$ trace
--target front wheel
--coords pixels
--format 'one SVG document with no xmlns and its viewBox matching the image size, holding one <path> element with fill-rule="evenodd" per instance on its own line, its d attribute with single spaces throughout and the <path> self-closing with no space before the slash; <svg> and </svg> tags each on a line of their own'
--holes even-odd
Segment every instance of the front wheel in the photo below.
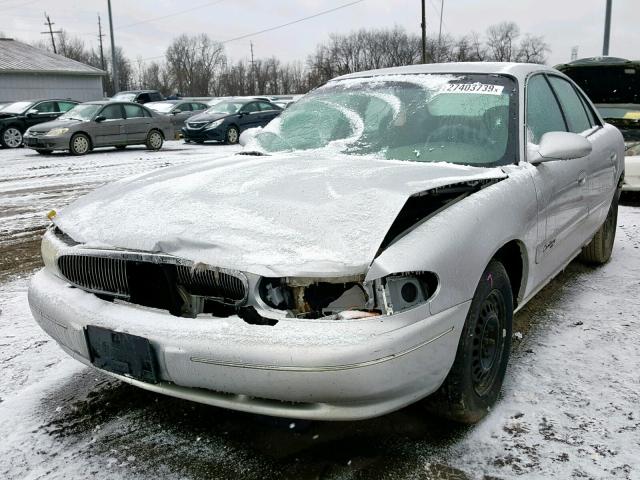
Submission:
<svg viewBox="0 0 640 480">
<path fill-rule="evenodd" d="M 458 422 L 470 424 L 478 422 L 485 416 L 497 399 L 501 389 L 510 353 L 513 311 L 513 298 L 509 277 L 502 263 L 493 259 L 486 268 L 475 291 L 465 323 L 462 330 L 454 363 L 444 383 L 436 393 L 427 399 L 427 407 L 436 414 Z"/>
<path fill-rule="evenodd" d="M 9 148 L 17 148 L 21 146 L 23 142 L 23 137 L 22 133 L 18 128 L 14 127 L 6 127 L 2 132 L 0 136 L 0 142 L 4 147 Z"/>
<path fill-rule="evenodd" d="M 88 136 L 81 133 L 79 133 L 72 136 L 70 142 L 70 151 L 72 154 L 77 156 L 86 154 L 90 150 L 91 146 L 90 140 Z"/>
<path fill-rule="evenodd" d="M 609 211 L 605 220 L 601 227 L 596 233 L 590 243 L 583 248 L 580 255 L 580 259 L 587 264 L 596 265 L 600 265 L 606 263 L 610 258 L 612 253 L 615 237 L 617 224 L 618 202 L 618 193 L 616 192 L 612 201 Z"/>
<path fill-rule="evenodd" d="M 160 132 L 156 130 L 153 130 L 148 133 L 145 144 L 147 149 L 156 151 L 161 149 L 163 144 L 163 138 Z"/>
<path fill-rule="evenodd" d="M 234 126 L 230 126 L 227 130 L 225 138 L 227 144 L 235 144 L 238 142 L 239 138 L 239 132 L 238 128 Z"/>
</svg>

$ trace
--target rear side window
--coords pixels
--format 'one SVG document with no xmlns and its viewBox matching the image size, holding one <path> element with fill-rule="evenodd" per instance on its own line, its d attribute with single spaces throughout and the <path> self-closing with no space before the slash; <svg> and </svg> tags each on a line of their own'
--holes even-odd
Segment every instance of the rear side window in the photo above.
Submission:
<svg viewBox="0 0 640 480">
<path fill-rule="evenodd" d="M 549 80 L 559 100 L 569 125 L 569 130 L 574 133 L 580 133 L 591 128 L 585 109 L 574 88 L 569 82 L 561 78 L 554 76 L 549 76 Z"/>
<path fill-rule="evenodd" d="M 136 118 L 145 117 L 145 114 L 144 110 L 140 107 L 136 105 L 124 105 L 124 108 L 126 115 L 127 118 Z"/>
<path fill-rule="evenodd" d="M 76 105 L 75 103 L 58 101 L 57 104 L 58 102 L 59 111 L 62 112 L 66 112 L 75 107 Z"/>
<path fill-rule="evenodd" d="M 163 100 L 161 95 L 157 92 L 153 92 L 149 94 L 151 101 L 161 101 Z"/>
<path fill-rule="evenodd" d="M 538 144 L 542 136 L 546 133 L 556 131 L 567 131 L 566 125 L 560 108 L 552 90 L 543 75 L 537 75 L 530 78 L 527 85 L 527 110 L 526 114 L 527 132 L 527 141 Z"/>
<path fill-rule="evenodd" d="M 272 111 L 278 109 L 271 104 L 266 102 L 265 102 L 260 102 L 258 103 L 261 111 Z"/>
<path fill-rule="evenodd" d="M 100 115 L 104 116 L 107 120 L 111 120 L 124 119 L 123 115 L 121 105 L 109 105 L 104 107 Z"/>
</svg>

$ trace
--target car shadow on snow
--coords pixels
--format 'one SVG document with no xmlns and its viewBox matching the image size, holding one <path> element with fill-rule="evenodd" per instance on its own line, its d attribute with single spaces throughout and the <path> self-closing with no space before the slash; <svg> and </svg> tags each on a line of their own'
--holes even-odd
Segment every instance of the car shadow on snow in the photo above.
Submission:
<svg viewBox="0 0 640 480">
<path fill-rule="evenodd" d="M 421 478 L 468 479 L 464 473 L 434 460 L 432 449 L 442 454 L 446 447 L 464 434 L 469 428 L 442 421 L 430 415 L 418 404 L 379 418 L 354 422 L 305 422 L 254 415 L 217 408 L 155 394 L 125 384 L 92 369 L 88 368 L 43 398 L 38 414 L 43 417 L 45 432 L 59 440 L 66 452 L 77 461 L 88 464 L 85 470 L 90 471 L 111 458 L 116 458 L 110 466 L 126 477 L 145 472 L 156 472 L 160 477 L 215 478 L 287 478 L 295 479 L 318 478 L 413 478 L 414 472 L 422 472 Z M 426 446 L 417 451 L 416 444 Z M 56 410 L 51 405 L 62 406 Z"/>
</svg>

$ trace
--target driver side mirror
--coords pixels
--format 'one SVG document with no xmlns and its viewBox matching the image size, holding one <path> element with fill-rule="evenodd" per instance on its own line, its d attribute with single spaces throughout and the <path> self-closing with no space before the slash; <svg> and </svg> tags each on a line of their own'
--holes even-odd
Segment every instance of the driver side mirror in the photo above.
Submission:
<svg viewBox="0 0 640 480">
<path fill-rule="evenodd" d="M 529 162 L 535 165 L 550 161 L 575 159 L 584 157 L 590 154 L 592 150 L 592 145 L 586 138 L 578 134 L 569 132 L 548 132 L 543 135 L 540 141 L 538 152 L 538 156 Z"/>
<path fill-rule="evenodd" d="M 182 113 L 182 110 L 180 109 L 176 109 L 174 110 L 173 110 L 172 114 L 175 115 Z"/>
<path fill-rule="evenodd" d="M 99 115 L 95 117 L 95 122 L 99 123 L 104 121 L 107 118 L 103 115 Z"/>
<path fill-rule="evenodd" d="M 31 118 L 38 115 L 38 111 L 36 109 L 32 109 L 28 111 L 26 115 L 29 118 Z"/>
</svg>

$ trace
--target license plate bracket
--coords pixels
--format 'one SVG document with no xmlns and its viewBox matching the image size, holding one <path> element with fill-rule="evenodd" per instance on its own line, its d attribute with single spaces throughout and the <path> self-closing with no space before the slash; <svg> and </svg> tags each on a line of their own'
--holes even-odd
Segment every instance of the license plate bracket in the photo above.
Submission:
<svg viewBox="0 0 640 480">
<path fill-rule="evenodd" d="M 85 334 L 92 364 L 98 368 L 114 373 L 130 377 L 142 381 L 155 384 L 159 382 L 157 361 L 153 347 L 146 338 L 122 332 L 117 332 L 97 326 L 86 326 Z"/>
</svg>

